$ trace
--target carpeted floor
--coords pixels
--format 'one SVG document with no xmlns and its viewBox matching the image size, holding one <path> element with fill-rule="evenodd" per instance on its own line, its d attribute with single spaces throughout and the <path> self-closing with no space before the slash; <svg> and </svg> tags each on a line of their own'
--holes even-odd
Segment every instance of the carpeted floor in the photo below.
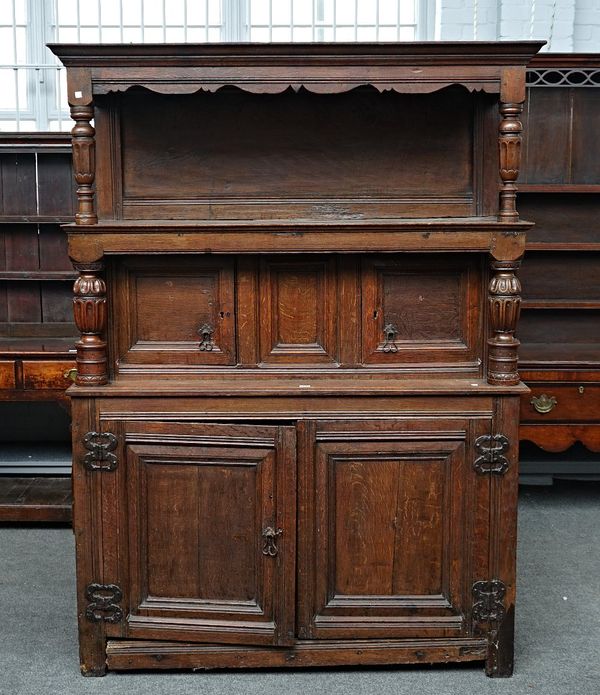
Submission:
<svg viewBox="0 0 600 695">
<path fill-rule="evenodd" d="M 515 677 L 507 680 L 488 680 L 479 666 L 367 669 L 141 674 L 108 674 L 105 678 L 85 679 L 79 675 L 74 594 L 74 546 L 71 531 L 65 528 L 30 528 L 0 527 L 0 695 L 66 695 L 77 693 L 163 695 L 197 693 L 204 695 L 307 695 L 314 694 L 349 695 L 385 694 L 436 695 L 538 694 L 543 695 L 600 695 L 600 483 L 556 483 L 553 488 L 521 488 L 519 531 L 519 589 Z"/>
</svg>

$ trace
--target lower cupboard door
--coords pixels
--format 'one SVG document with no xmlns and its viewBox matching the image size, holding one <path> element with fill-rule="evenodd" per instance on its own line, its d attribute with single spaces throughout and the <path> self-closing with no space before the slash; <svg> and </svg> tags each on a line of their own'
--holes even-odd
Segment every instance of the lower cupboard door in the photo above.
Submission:
<svg viewBox="0 0 600 695">
<path fill-rule="evenodd" d="M 306 638 L 338 639 L 363 638 L 462 637 L 469 636 L 473 578 L 487 566 L 490 476 L 479 476 L 473 469 L 473 439 L 491 431 L 489 417 L 466 419 L 409 419 L 306 423 L 300 428 L 299 437 L 299 636 Z"/>
<path fill-rule="evenodd" d="M 107 431 L 118 433 L 120 463 L 117 470 L 125 489 L 115 523 L 127 532 L 120 550 L 120 579 L 123 583 L 124 626 L 114 626 L 115 632 L 124 637 L 238 644 L 283 645 L 292 643 L 294 631 L 295 559 L 295 429 L 288 427 L 212 424 L 107 422 Z"/>
</svg>

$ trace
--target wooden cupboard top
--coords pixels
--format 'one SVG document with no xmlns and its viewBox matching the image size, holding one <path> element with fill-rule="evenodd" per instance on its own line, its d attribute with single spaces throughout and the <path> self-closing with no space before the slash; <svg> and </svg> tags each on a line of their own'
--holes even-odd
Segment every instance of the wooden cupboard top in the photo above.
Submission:
<svg viewBox="0 0 600 695">
<path fill-rule="evenodd" d="M 135 86 L 166 94 L 192 93 L 201 90 L 214 91 L 224 86 L 235 86 L 253 93 L 279 93 L 289 88 L 298 89 L 302 87 L 317 93 L 340 93 L 368 83 L 379 90 L 427 93 L 451 84 L 462 84 L 470 90 L 482 90 L 497 93 L 506 87 L 513 89 L 512 78 L 505 79 L 504 68 L 523 69 L 544 43 L 537 41 L 520 42 L 320 43 L 231 44 L 49 44 L 49 48 L 69 69 L 69 102 L 76 105 L 91 104 L 92 95 L 123 91 Z"/>
<path fill-rule="evenodd" d="M 212 220 L 199 222 L 171 221 L 131 221 L 100 223 L 92 226 L 70 225 L 65 226 L 69 236 L 69 255 L 76 262 L 91 262 L 110 254 L 135 253 L 256 253 L 335 252 L 339 253 L 417 251 L 421 252 L 460 251 L 488 252 L 498 260 L 511 260 L 521 257 L 525 247 L 525 232 L 533 226 L 530 222 L 502 223 L 489 218 L 448 218 L 433 220 L 380 219 L 376 220 Z"/>
<path fill-rule="evenodd" d="M 513 386 L 496 386 L 488 384 L 484 379 L 447 379 L 431 378 L 411 379 L 395 378 L 389 373 L 377 378 L 361 378 L 354 370 L 353 374 L 323 377 L 310 373 L 294 377 L 279 374 L 239 375 L 231 374 L 225 378 L 213 374 L 212 378 L 188 375 L 184 377 L 153 376 L 151 380 L 146 377 L 121 377 L 114 382 L 98 387 L 73 386 L 68 391 L 68 396 L 137 397 L 198 397 L 205 398 L 211 394 L 220 397 L 253 397 L 268 396 L 302 398 L 316 396 L 320 397 L 365 396 L 437 396 L 515 394 L 529 393 L 529 389 L 523 383 Z"/>
</svg>

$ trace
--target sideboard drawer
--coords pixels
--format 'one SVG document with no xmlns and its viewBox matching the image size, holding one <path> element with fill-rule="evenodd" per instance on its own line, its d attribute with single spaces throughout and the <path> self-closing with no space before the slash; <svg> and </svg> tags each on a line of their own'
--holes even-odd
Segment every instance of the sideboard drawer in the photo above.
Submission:
<svg viewBox="0 0 600 695">
<path fill-rule="evenodd" d="M 522 422 L 539 421 L 587 421 L 600 420 L 600 384 L 567 385 L 551 383 L 530 383 L 531 393 L 522 397 L 521 404 L 521 418 Z"/>
<path fill-rule="evenodd" d="M 135 258 L 122 261 L 116 269 L 118 291 L 114 300 L 113 323 L 118 340 L 119 364 L 235 365 L 234 308 L 234 280 L 233 261 L 225 258 L 219 259 L 168 257 L 156 259 Z"/>
<path fill-rule="evenodd" d="M 75 367 L 74 361 L 28 360 L 23 360 L 23 387 L 25 390 L 44 389 L 67 389 L 72 383 L 67 372 Z"/>
<path fill-rule="evenodd" d="M 15 377 L 15 364 L 14 360 L 8 360 L 4 361 L 0 361 L 0 389 L 14 389 L 16 384 Z"/>
</svg>

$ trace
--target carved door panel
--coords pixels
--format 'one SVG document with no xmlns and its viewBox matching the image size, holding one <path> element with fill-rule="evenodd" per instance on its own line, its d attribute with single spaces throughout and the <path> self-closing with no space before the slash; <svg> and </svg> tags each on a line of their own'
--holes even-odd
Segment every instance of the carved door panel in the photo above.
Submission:
<svg viewBox="0 0 600 695">
<path fill-rule="evenodd" d="M 426 260 L 410 258 L 405 255 L 398 259 L 366 258 L 362 265 L 362 362 L 370 365 L 427 364 L 436 363 L 480 369 L 481 347 L 477 342 L 481 332 L 481 276 L 480 259 L 463 255 L 450 260 L 432 256 Z"/>
<path fill-rule="evenodd" d="M 152 423 L 108 423 L 111 430 L 121 431 L 117 452 L 121 477 L 126 479 L 122 503 L 113 502 L 114 524 L 120 529 L 104 552 L 119 556 L 125 626 L 117 629 L 122 637 L 263 645 L 291 643 L 293 637 L 295 580 L 295 429 L 288 427 L 212 424 Z"/>
<path fill-rule="evenodd" d="M 120 370 L 135 369 L 134 365 L 168 364 L 173 365 L 235 365 L 234 271 L 232 259 L 180 258 L 172 257 L 160 259 L 128 259 L 121 262 L 117 269 L 117 280 L 113 297 L 113 321 L 118 344 L 116 349 Z"/>
<path fill-rule="evenodd" d="M 262 259 L 260 273 L 260 361 L 262 366 L 309 365 L 330 366 L 337 367 L 339 360 L 338 335 L 337 279 L 336 262 L 334 258 L 295 259 L 282 259 L 270 258 Z"/>
<path fill-rule="evenodd" d="M 464 636 L 469 634 L 472 579 L 485 565 L 488 550 L 486 532 L 476 526 L 488 524 L 485 490 L 490 480 L 473 469 L 475 438 L 490 431 L 491 419 L 482 419 L 348 421 L 303 425 L 301 433 L 299 516 L 299 634 L 303 637 L 324 639 Z"/>
</svg>

